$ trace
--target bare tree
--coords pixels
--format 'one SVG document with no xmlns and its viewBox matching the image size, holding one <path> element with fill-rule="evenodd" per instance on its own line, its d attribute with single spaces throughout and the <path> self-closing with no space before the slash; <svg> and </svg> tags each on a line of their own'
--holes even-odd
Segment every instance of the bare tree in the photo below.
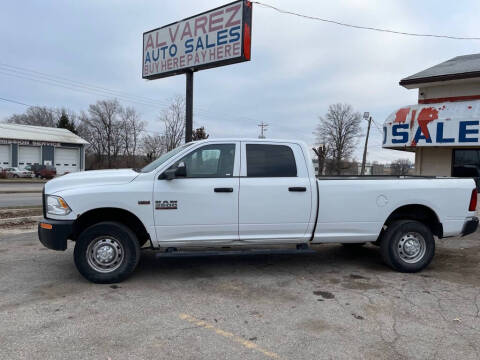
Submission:
<svg viewBox="0 0 480 360">
<path fill-rule="evenodd" d="M 60 116 L 57 110 L 55 109 L 44 107 L 33 106 L 28 108 L 25 113 L 21 114 L 14 114 L 4 120 L 8 123 L 13 123 L 18 124 L 38 126 L 51 127 L 56 127 Z"/>
<path fill-rule="evenodd" d="M 203 125 L 202 127 L 196 129 L 192 131 L 192 140 L 195 141 L 199 140 L 208 139 L 209 138 L 209 134 L 207 134 L 205 129 Z"/>
<path fill-rule="evenodd" d="M 123 146 L 123 153 L 126 157 L 127 162 L 127 166 L 135 166 L 135 162 L 137 151 L 142 133 L 144 132 L 145 123 L 141 121 L 139 115 L 133 107 L 127 107 L 121 111 L 120 115 L 121 119 L 121 131 L 120 135 L 122 140 Z"/>
<path fill-rule="evenodd" d="M 323 144 L 323 142 L 321 146 L 315 147 L 312 148 L 317 157 L 318 165 L 318 171 L 317 176 L 319 177 L 323 175 L 325 166 L 325 161 L 330 154 L 331 153 L 329 145 Z"/>
<path fill-rule="evenodd" d="M 409 170 L 412 166 L 412 162 L 410 160 L 406 159 L 396 159 L 398 160 L 393 161 L 390 166 L 392 175 L 407 175 L 409 171 Z"/>
<path fill-rule="evenodd" d="M 179 146 L 182 142 L 184 138 L 185 128 L 185 98 L 181 96 L 177 96 L 172 99 L 170 104 L 167 109 L 162 112 L 159 118 L 164 124 L 164 133 L 166 148 L 167 152 Z"/>
<path fill-rule="evenodd" d="M 338 103 L 330 105 L 325 117 L 319 117 L 320 122 L 316 129 L 317 141 L 319 143 L 323 142 L 331 148 L 334 172 L 338 175 L 342 172 L 343 165 L 352 155 L 357 143 L 357 138 L 361 131 L 360 124 L 361 118 L 361 114 L 354 111 L 351 105 Z"/>
<path fill-rule="evenodd" d="M 166 146 L 165 137 L 160 135 L 150 135 L 148 134 L 143 137 L 142 148 L 143 152 L 148 160 L 151 161 L 157 158 L 161 155 L 166 152 Z"/>
<path fill-rule="evenodd" d="M 99 160 L 105 155 L 107 163 L 107 167 L 111 168 L 113 163 L 116 159 L 122 147 L 122 131 L 120 117 L 122 111 L 122 107 L 116 99 L 114 100 L 101 100 L 89 106 L 88 114 L 83 112 L 81 116 L 81 120 L 85 126 L 85 133 L 83 134 L 94 150 Z"/>
</svg>

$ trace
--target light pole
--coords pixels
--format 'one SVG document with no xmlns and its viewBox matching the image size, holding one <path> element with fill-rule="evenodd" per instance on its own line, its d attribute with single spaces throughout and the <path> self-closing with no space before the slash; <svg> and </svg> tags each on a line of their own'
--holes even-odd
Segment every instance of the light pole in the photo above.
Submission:
<svg viewBox="0 0 480 360">
<path fill-rule="evenodd" d="M 365 175 L 365 171 L 366 159 L 368 142 L 369 134 L 372 118 L 369 113 L 370 112 L 364 112 L 363 118 L 364 120 L 368 120 L 368 126 L 365 143 L 363 155 L 361 170 L 361 174 L 359 175 Z"/>
</svg>

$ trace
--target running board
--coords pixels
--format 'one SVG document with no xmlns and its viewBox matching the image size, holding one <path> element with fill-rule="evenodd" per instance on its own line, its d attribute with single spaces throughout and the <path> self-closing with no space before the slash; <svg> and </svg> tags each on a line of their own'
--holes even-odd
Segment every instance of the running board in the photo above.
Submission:
<svg viewBox="0 0 480 360">
<path fill-rule="evenodd" d="M 215 256 L 258 255 L 284 255 L 307 254 L 313 254 L 317 252 L 307 247 L 306 248 L 302 247 L 295 249 L 253 249 L 231 250 L 200 250 L 186 251 L 170 250 L 167 252 L 158 252 L 154 255 L 158 258 L 185 257 L 202 257 Z"/>
</svg>

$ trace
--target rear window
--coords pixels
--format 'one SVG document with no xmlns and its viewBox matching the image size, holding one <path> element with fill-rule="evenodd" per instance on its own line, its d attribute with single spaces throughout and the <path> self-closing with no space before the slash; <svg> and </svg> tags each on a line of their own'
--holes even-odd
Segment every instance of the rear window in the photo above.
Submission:
<svg viewBox="0 0 480 360">
<path fill-rule="evenodd" d="M 292 149 L 288 146 L 282 145 L 249 144 L 248 144 L 246 146 L 247 168 L 247 177 L 297 177 L 297 172 L 296 163 Z"/>
</svg>

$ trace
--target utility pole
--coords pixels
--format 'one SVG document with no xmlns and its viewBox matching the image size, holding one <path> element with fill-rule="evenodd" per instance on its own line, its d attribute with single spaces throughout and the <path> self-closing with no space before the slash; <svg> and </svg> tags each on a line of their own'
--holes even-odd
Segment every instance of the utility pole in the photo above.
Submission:
<svg viewBox="0 0 480 360">
<path fill-rule="evenodd" d="M 361 174 L 362 176 L 365 175 L 365 171 L 366 159 L 368 142 L 369 134 L 372 118 L 373 117 L 369 116 L 369 112 L 365 112 L 363 117 L 366 121 L 368 118 L 368 126 L 365 143 L 363 157 L 361 169 Z"/>
<path fill-rule="evenodd" d="M 262 123 L 257 125 L 261 128 L 261 134 L 259 136 L 260 139 L 264 139 L 266 138 L 264 134 L 267 130 L 268 124 L 267 124 L 262 121 Z"/>
<path fill-rule="evenodd" d="M 185 143 L 192 142 L 193 124 L 193 71 L 189 69 L 186 73 L 186 106 L 185 129 Z"/>
</svg>

